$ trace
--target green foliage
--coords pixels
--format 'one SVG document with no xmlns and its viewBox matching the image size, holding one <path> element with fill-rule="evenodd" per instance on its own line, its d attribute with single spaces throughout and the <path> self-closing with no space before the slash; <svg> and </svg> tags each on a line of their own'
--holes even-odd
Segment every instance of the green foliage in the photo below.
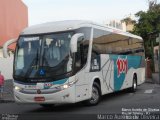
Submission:
<svg viewBox="0 0 160 120">
<path fill-rule="evenodd" d="M 144 12 L 145 11 L 140 11 L 137 13 L 136 14 L 136 18 L 137 16 L 138 20 L 135 25 L 133 32 L 133 33 L 138 35 L 142 37 L 144 41 L 145 53 L 146 57 L 150 57 L 148 58 L 152 59 L 152 63 L 154 66 L 153 55 L 153 46 L 158 44 L 155 42 L 156 36 L 157 38 L 157 33 L 160 33 L 160 4 L 150 4 L 148 11 Z"/>
<path fill-rule="evenodd" d="M 138 17 L 138 22 L 135 24 L 134 33 L 138 35 L 142 36 L 142 37 L 145 41 L 148 40 L 149 40 L 150 35 L 148 34 L 155 31 L 160 32 L 160 4 L 156 4 L 152 6 L 147 12 L 141 11 L 140 10 L 137 14 L 136 12 L 136 17 Z"/>
</svg>

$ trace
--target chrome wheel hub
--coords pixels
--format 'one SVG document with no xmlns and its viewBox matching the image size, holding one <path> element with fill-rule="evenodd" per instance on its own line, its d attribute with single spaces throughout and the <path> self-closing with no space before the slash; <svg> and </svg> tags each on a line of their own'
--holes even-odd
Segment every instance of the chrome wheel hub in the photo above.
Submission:
<svg viewBox="0 0 160 120">
<path fill-rule="evenodd" d="M 92 94 L 91 101 L 92 103 L 96 103 L 98 101 L 99 97 L 99 93 L 97 88 L 93 86 L 92 90 Z"/>
<path fill-rule="evenodd" d="M 134 83 L 133 85 L 134 91 L 137 87 L 137 85 L 134 79 Z"/>
</svg>

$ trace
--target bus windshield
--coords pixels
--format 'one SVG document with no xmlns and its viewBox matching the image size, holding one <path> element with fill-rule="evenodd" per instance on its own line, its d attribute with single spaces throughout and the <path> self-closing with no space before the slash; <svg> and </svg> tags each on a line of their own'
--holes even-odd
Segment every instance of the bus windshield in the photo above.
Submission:
<svg viewBox="0 0 160 120">
<path fill-rule="evenodd" d="M 70 55 L 70 41 L 73 34 L 73 32 L 65 32 L 63 33 L 56 33 L 44 35 L 28 36 L 21 36 L 18 41 L 16 50 L 15 59 L 14 74 L 15 76 L 19 76 L 27 78 L 32 78 L 47 77 L 52 78 L 52 76 L 65 74 L 66 73 L 70 72 L 72 69 L 72 59 Z"/>
</svg>

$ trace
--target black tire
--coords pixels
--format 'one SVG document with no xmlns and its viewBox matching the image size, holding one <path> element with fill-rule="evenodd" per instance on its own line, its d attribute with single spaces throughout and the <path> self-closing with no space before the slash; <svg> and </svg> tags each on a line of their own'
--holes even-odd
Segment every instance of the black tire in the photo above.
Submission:
<svg viewBox="0 0 160 120">
<path fill-rule="evenodd" d="M 133 78 L 132 87 L 131 86 L 130 90 L 132 93 L 136 92 L 137 88 L 137 78 L 134 74 Z"/>
<path fill-rule="evenodd" d="M 48 108 L 53 108 L 54 106 L 54 104 L 40 104 L 41 107 Z"/>
<path fill-rule="evenodd" d="M 97 105 L 100 101 L 101 97 L 101 92 L 100 87 L 98 83 L 94 82 L 92 88 L 92 96 L 89 100 L 85 101 L 85 104 L 91 106 Z"/>
</svg>

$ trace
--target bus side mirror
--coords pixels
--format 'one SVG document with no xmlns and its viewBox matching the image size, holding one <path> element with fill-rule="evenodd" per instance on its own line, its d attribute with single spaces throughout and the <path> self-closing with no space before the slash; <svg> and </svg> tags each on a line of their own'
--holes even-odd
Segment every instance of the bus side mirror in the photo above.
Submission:
<svg viewBox="0 0 160 120">
<path fill-rule="evenodd" d="M 10 39 L 12 40 L 8 40 L 8 41 L 4 43 L 3 48 L 3 54 L 4 58 L 7 58 L 9 56 L 8 53 L 8 49 L 7 49 L 9 45 L 10 45 L 16 42 L 18 40 L 16 39 Z"/>
<path fill-rule="evenodd" d="M 71 53 L 73 53 L 77 52 L 77 46 L 78 38 L 83 37 L 85 35 L 82 33 L 76 33 L 78 34 L 74 34 L 71 39 L 70 47 L 71 49 Z"/>
</svg>

